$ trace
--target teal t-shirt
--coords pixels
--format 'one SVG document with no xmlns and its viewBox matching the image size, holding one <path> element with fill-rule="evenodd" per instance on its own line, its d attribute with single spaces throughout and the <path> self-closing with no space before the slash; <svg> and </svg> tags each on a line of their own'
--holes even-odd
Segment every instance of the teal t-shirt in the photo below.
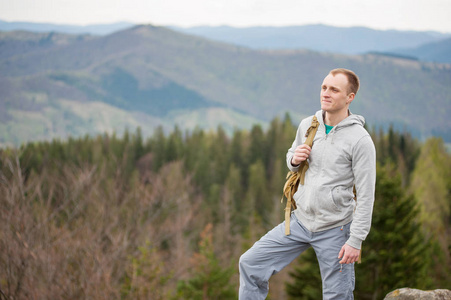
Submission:
<svg viewBox="0 0 451 300">
<path fill-rule="evenodd" d="M 333 126 L 330 126 L 325 124 L 326 130 L 326 134 L 327 134 L 332 130 Z"/>
</svg>

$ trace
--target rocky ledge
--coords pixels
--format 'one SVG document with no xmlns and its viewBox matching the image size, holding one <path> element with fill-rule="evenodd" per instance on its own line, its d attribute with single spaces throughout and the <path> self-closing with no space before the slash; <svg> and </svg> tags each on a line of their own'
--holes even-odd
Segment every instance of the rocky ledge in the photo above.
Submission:
<svg viewBox="0 0 451 300">
<path fill-rule="evenodd" d="M 387 294 L 384 300 L 447 300 L 451 299 L 451 291 L 446 289 L 441 289 L 426 291 L 416 289 L 408 288 L 400 288 L 402 289 L 397 289 Z"/>
</svg>

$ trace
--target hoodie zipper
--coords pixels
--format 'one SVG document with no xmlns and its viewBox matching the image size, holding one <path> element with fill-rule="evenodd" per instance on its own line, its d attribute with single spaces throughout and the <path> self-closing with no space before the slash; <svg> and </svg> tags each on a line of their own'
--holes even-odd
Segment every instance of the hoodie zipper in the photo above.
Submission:
<svg viewBox="0 0 451 300">
<path fill-rule="evenodd" d="M 355 122 L 351 122 L 353 123 L 345 124 L 341 125 L 339 124 L 333 127 L 329 134 L 326 134 L 326 141 L 329 135 L 330 137 L 331 135 L 331 144 L 334 144 L 334 137 L 336 133 L 336 131 L 340 130 L 347 127 L 352 126 L 356 124 Z"/>
</svg>

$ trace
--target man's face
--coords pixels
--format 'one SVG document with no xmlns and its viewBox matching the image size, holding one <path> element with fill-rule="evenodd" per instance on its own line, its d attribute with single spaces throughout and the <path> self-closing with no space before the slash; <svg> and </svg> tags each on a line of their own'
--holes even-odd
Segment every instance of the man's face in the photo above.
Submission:
<svg viewBox="0 0 451 300">
<path fill-rule="evenodd" d="M 331 113 L 342 112 L 343 110 L 347 111 L 350 104 L 354 98 L 354 93 L 348 94 L 348 78 L 343 74 L 339 73 L 334 76 L 331 74 L 325 77 L 321 87 L 321 110 Z"/>
</svg>

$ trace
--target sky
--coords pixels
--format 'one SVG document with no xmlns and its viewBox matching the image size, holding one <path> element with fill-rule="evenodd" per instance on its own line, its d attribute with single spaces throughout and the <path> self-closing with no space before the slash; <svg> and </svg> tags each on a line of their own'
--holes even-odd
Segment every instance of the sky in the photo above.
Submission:
<svg viewBox="0 0 451 300">
<path fill-rule="evenodd" d="M 238 27 L 261 26 L 284 26 L 314 24 L 322 24 L 342 27 L 361 26 L 385 30 L 391 29 L 404 30 L 427 31 L 431 30 L 451 34 L 451 0 L 0 0 L 0 20 L 81 25 L 104 24 L 125 21 L 140 24 L 151 24 L 159 26 L 172 25 L 186 27 L 205 25 L 215 26 L 224 25 Z"/>
</svg>

